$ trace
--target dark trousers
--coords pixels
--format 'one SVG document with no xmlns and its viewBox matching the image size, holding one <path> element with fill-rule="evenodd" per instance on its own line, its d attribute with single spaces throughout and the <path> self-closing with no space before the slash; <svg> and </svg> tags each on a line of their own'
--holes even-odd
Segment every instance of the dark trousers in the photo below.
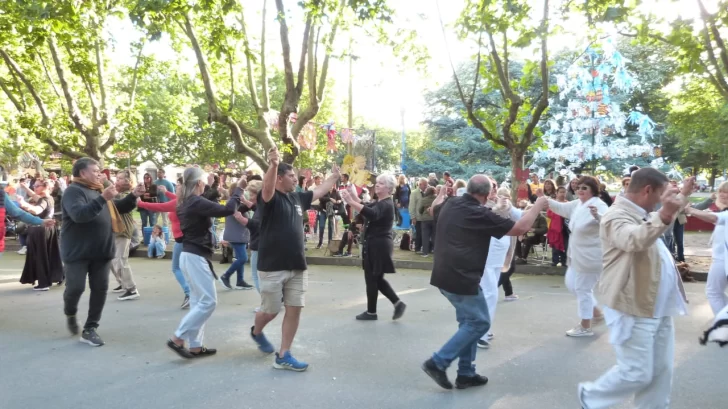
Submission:
<svg viewBox="0 0 728 409">
<path fill-rule="evenodd" d="M 84 329 L 98 328 L 107 295 L 109 280 L 109 276 L 111 265 L 111 260 L 79 260 L 81 261 L 67 262 L 65 264 L 66 287 L 64 293 L 64 313 L 68 316 L 76 316 L 79 301 L 85 290 L 86 277 L 88 277 L 90 292 L 88 316 L 85 324 Z"/>
<path fill-rule="evenodd" d="M 415 226 L 415 251 L 417 252 L 421 251 L 422 247 L 422 226 L 421 228 L 422 222 L 420 221 L 416 221 Z"/>
<path fill-rule="evenodd" d="M 350 255 L 353 242 L 354 234 L 350 231 L 346 231 L 343 235 L 341 241 L 339 245 L 338 253 L 343 254 L 344 247 L 348 246 L 347 251 Z"/>
<path fill-rule="evenodd" d="M 329 218 L 325 212 L 318 212 L 318 222 L 319 226 L 318 230 L 319 236 L 319 246 L 321 246 L 323 242 L 324 232 L 326 226 L 326 222 L 328 219 L 328 241 L 331 242 L 333 235 L 333 217 Z"/>
<path fill-rule="evenodd" d="M 532 236 L 527 237 L 522 241 L 521 252 L 519 255 L 521 258 L 526 259 L 528 258 L 531 248 L 536 245 L 542 243 L 543 239 L 543 235 L 538 235 Z"/>
<path fill-rule="evenodd" d="M 515 272 L 515 259 L 512 259 L 509 270 L 506 272 L 501 272 L 499 279 L 498 286 L 503 286 L 505 296 L 513 295 L 513 289 L 512 284 L 510 280 L 511 275 Z"/>
<path fill-rule="evenodd" d="M 684 249 L 684 226 L 676 221 L 675 221 L 673 229 L 673 239 L 676 249 L 675 255 L 675 259 L 680 262 L 685 262 Z"/>
<path fill-rule="evenodd" d="M 376 314 L 377 310 L 377 303 L 378 293 L 380 292 L 394 304 L 400 300 L 388 282 L 384 279 L 384 274 L 380 273 L 378 274 L 365 271 L 365 279 L 367 298 L 367 311 L 372 314 Z"/>
<path fill-rule="evenodd" d="M 431 251 L 431 244 L 434 238 L 434 221 L 430 220 L 430 221 L 421 221 L 422 235 L 422 250 L 423 254 L 429 254 Z"/>
<path fill-rule="evenodd" d="M 564 266 L 566 265 L 566 252 L 552 248 L 552 263 L 554 266 L 560 263 Z"/>
</svg>

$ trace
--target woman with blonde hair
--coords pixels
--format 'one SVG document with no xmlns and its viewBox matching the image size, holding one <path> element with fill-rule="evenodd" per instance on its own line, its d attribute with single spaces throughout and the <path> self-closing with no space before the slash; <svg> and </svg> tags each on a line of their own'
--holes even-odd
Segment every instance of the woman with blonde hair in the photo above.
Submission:
<svg viewBox="0 0 728 409">
<path fill-rule="evenodd" d="M 726 222 L 728 219 L 728 205 L 728 182 L 723 182 L 719 187 L 713 204 L 709 205 L 707 211 L 696 209 L 698 208 L 686 207 L 686 214 L 693 216 L 716 225 L 711 238 L 712 246 L 712 261 L 707 277 L 705 290 L 708 301 L 715 316 L 728 305 L 728 298 L 725 291 L 728 286 L 728 256 L 727 252 L 728 246 L 728 229 L 726 229 Z"/>
<path fill-rule="evenodd" d="M 403 317 L 406 306 L 399 298 L 385 278 L 385 274 L 391 274 L 396 273 L 392 257 L 393 253 L 393 245 L 392 228 L 395 210 L 391 196 L 395 189 L 395 180 L 393 176 L 388 174 L 378 176 L 374 187 L 378 200 L 374 203 L 365 205 L 361 204 L 356 194 L 350 191 L 342 191 L 342 199 L 364 218 L 365 224 L 362 236 L 362 261 L 365 277 L 367 300 L 367 310 L 356 316 L 356 320 L 377 320 L 377 300 L 379 292 L 389 299 L 394 307 L 393 321 Z"/>
</svg>

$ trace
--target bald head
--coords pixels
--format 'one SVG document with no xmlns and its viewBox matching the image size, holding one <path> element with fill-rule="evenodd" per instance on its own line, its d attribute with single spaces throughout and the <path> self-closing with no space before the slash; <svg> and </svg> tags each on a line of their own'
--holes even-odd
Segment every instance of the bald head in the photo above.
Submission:
<svg viewBox="0 0 728 409">
<path fill-rule="evenodd" d="M 490 194 L 492 187 L 491 181 L 489 177 L 485 175 L 481 174 L 477 174 L 472 176 L 468 182 L 466 189 L 469 194 L 480 199 L 482 199 L 481 202 L 485 202 Z"/>
</svg>

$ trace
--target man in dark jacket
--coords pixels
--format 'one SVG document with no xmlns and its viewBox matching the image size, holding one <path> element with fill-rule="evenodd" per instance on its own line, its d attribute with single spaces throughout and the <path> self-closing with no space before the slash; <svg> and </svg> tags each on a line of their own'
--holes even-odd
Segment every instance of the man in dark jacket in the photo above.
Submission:
<svg viewBox="0 0 728 409">
<path fill-rule="evenodd" d="M 91 292 L 88 315 L 80 340 L 93 346 L 100 346 L 105 344 L 96 332 L 106 299 L 108 288 L 111 263 L 115 256 L 115 233 L 123 231 L 125 227 L 120 214 L 131 212 L 136 206 L 136 199 L 144 193 L 144 186 L 140 184 L 131 194 L 120 200 L 113 200 L 118 193 L 114 185 L 103 188 L 99 163 L 92 158 L 80 158 L 73 164 L 73 182 L 66 190 L 62 198 L 63 221 L 61 239 L 61 251 L 65 269 L 66 287 L 64 294 L 64 311 L 67 318 L 67 327 L 72 334 L 78 334 L 79 329 L 76 318 L 77 307 L 81 296 L 85 290 L 85 284 L 87 275 Z"/>
<path fill-rule="evenodd" d="M 474 175 L 467 184 L 467 193 L 460 197 L 453 197 L 444 204 L 438 219 L 438 231 L 435 237 L 435 256 L 431 281 L 456 309 L 456 316 L 460 325 L 455 335 L 437 352 L 423 364 L 422 368 L 437 384 L 446 389 L 454 387 L 447 377 L 446 370 L 455 359 L 459 359 L 458 376 L 455 383 L 459 389 L 487 384 L 487 378 L 476 373 L 473 363 L 476 356 L 477 342 L 490 329 L 490 318 L 485 298 L 479 284 L 485 267 L 491 237 L 520 236 L 528 231 L 539 213 L 545 206 L 547 199 L 541 197 L 535 206 L 517 222 L 501 217 L 484 206 L 491 191 L 491 182 L 486 175 Z"/>
</svg>

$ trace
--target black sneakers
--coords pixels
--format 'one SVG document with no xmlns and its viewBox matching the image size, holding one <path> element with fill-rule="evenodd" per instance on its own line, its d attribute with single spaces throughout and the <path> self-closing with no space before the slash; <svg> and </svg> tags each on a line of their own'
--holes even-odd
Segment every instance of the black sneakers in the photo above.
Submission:
<svg viewBox="0 0 728 409">
<path fill-rule="evenodd" d="M 240 290 L 252 290 L 253 288 L 254 287 L 243 280 L 242 283 L 240 283 L 236 284 L 235 289 Z"/>
<path fill-rule="evenodd" d="M 467 377 L 458 375 L 456 379 L 455 385 L 457 389 L 465 389 L 469 387 L 486 385 L 488 382 L 488 378 L 477 374 L 471 377 Z"/>
<path fill-rule="evenodd" d="M 378 318 L 377 314 L 371 314 L 366 311 L 356 316 L 356 320 L 364 320 L 362 321 L 371 320 L 377 320 Z"/>
<path fill-rule="evenodd" d="M 400 300 L 394 305 L 394 309 L 393 320 L 397 320 L 403 316 L 406 309 L 406 304 L 404 303 Z"/>
<path fill-rule="evenodd" d="M 453 388 L 453 384 L 448 379 L 446 371 L 439 369 L 431 358 L 423 363 L 422 368 L 424 372 L 434 380 L 437 384 L 443 388 L 448 390 Z"/>
<path fill-rule="evenodd" d="M 232 290 L 232 286 L 231 286 L 229 277 L 224 276 L 226 275 L 221 275 L 219 279 L 219 280 L 226 289 Z"/>
<path fill-rule="evenodd" d="M 122 301 L 127 300 L 131 300 L 140 298 L 140 294 L 139 294 L 138 290 L 134 289 L 135 290 L 127 290 L 124 294 L 117 298 L 117 299 Z"/>
<path fill-rule="evenodd" d="M 84 330 L 80 339 L 80 341 L 87 344 L 92 346 L 97 347 L 104 345 L 103 341 L 96 332 L 95 328 L 89 328 L 91 329 Z"/>
<path fill-rule="evenodd" d="M 188 295 L 185 295 L 185 297 L 181 306 L 181 309 L 188 309 L 190 305 L 190 300 Z"/>
<path fill-rule="evenodd" d="M 125 291 L 122 286 L 118 286 L 112 290 L 112 293 L 120 293 L 125 292 Z"/>
<path fill-rule="evenodd" d="M 77 335 L 79 332 L 79 327 L 75 316 L 67 316 L 67 327 L 69 331 L 72 335 Z"/>
</svg>

